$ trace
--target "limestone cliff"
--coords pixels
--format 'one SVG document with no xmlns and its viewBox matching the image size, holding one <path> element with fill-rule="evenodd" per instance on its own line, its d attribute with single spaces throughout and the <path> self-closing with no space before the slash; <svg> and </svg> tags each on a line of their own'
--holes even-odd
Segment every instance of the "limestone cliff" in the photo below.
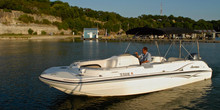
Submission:
<svg viewBox="0 0 220 110">
<path fill-rule="evenodd" d="M 42 31 L 44 31 L 48 33 L 61 34 L 59 33 L 64 32 L 64 34 L 70 34 L 71 32 L 71 30 L 58 30 L 58 28 L 57 27 L 53 25 L 49 25 L 39 24 L 29 23 L 27 24 L 20 21 L 18 19 L 20 16 L 26 14 L 20 11 L 16 11 L 6 12 L 1 9 L 0 10 L 0 34 L 28 34 L 28 30 L 31 28 L 34 32 L 37 32 L 37 34 L 41 34 Z M 26 15 L 30 16 L 34 18 L 34 20 L 43 21 L 41 20 L 46 19 L 50 21 L 51 22 L 62 22 L 61 18 L 47 15 L 28 14 Z"/>
</svg>

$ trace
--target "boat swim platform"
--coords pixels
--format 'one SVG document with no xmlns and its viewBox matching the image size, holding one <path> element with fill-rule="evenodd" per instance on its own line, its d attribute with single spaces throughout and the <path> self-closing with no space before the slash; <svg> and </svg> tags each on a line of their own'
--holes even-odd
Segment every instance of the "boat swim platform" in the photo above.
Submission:
<svg viewBox="0 0 220 110">
<path fill-rule="evenodd" d="M 155 41 L 162 42 L 180 42 L 178 41 L 187 42 L 196 42 L 197 40 L 198 39 L 139 39 L 123 38 L 100 38 L 97 40 L 101 41 L 120 42 L 126 41 L 124 42 L 128 41 L 129 42 L 151 42 Z M 204 43 L 220 43 L 220 40 L 216 40 L 212 39 L 208 40 L 210 39 L 205 39 L 199 40 L 197 41 Z M 89 40 L 96 40 L 94 39 L 86 39 Z"/>
</svg>

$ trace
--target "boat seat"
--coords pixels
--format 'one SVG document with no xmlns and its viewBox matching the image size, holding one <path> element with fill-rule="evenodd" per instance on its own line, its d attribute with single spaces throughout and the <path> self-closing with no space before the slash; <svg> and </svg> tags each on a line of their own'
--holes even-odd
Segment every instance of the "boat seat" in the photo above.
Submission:
<svg viewBox="0 0 220 110">
<path fill-rule="evenodd" d="M 102 68 L 106 66 L 106 60 L 95 60 L 93 61 L 89 61 L 81 62 L 78 64 L 80 67 L 93 68 Z"/>
<path fill-rule="evenodd" d="M 152 60 L 151 63 L 160 63 L 165 61 L 167 60 L 163 57 L 159 56 L 152 56 Z"/>
<path fill-rule="evenodd" d="M 133 65 L 139 65 L 139 60 L 135 57 L 131 55 L 127 54 L 122 54 L 124 55 L 110 57 L 110 58 L 102 60 L 98 60 L 90 61 L 81 62 L 78 64 L 80 67 L 91 68 L 110 68 L 121 67 Z"/>
<path fill-rule="evenodd" d="M 113 68 L 117 66 L 117 59 L 111 59 L 107 60 L 105 68 Z"/>
<path fill-rule="evenodd" d="M 91 61 L 81 62 L 79 63 L 80 67 L 93 68 L 113 68 L 117 66 L 117 59 L 107 59 L 103 60 L 97 60 Z"/>
<path fill-rule="evenodd" d="M 142 63 L 141 66 L 143 66 L 145 68 L 152 68 L 153 67 L 151 63 Z"/>
<path fill-rule="evenodd" d="M 168 62 L 174 61 L 185 60 L 182 58 L 170 57 L 168 60 Z"/>
</svg>

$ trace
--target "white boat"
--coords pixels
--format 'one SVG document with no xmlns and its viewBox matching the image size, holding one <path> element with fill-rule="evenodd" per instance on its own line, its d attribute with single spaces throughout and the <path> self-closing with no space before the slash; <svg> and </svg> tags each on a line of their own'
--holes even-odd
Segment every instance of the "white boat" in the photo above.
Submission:
<svg viewBox="0 0 220 110">
<path fill-rule="evenodd" d="M 204 61 L 200 60 L 198 55 L 189 55 L 193 58 L 189 59 L 177 58 L 172 57 L 167 60 L 163 57 L 157 56 L 152 56 L 152 63 L 147 63 L 140 65 L 138 60 L 135 56 L 128 54 L 123 54 L 118 56 L 114 56 L 106 59 L 89 61 L 77 62 L 74 63 L 69 66 L 53 67 L 46 70 L 40 75 L 39 79 L 50 86 L 55 88 L 68 94 L 76 95 L 99 96 L 120 96 L 141 94 L 159 91 L 175 87 L 184 85 L 203 80 L 210 79 L 212 75 L 212 70 Z"/>
</svg>

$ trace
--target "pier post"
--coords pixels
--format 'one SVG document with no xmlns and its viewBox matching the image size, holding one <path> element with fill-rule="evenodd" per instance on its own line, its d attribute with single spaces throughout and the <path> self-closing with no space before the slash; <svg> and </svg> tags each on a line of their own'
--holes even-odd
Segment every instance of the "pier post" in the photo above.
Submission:
<svg viewBox="0 0 220 110">
<path fill-rule="evenodd" d="M 181 58 L 181 53 L 182 41 L 180 39 L 179 51 L 179 58 Z"/>
<path fill-rule="evenodd" d="M 215 39 L 216 35 L 216 33 L 213 33 L 213 39 Z"/>
</svg>

